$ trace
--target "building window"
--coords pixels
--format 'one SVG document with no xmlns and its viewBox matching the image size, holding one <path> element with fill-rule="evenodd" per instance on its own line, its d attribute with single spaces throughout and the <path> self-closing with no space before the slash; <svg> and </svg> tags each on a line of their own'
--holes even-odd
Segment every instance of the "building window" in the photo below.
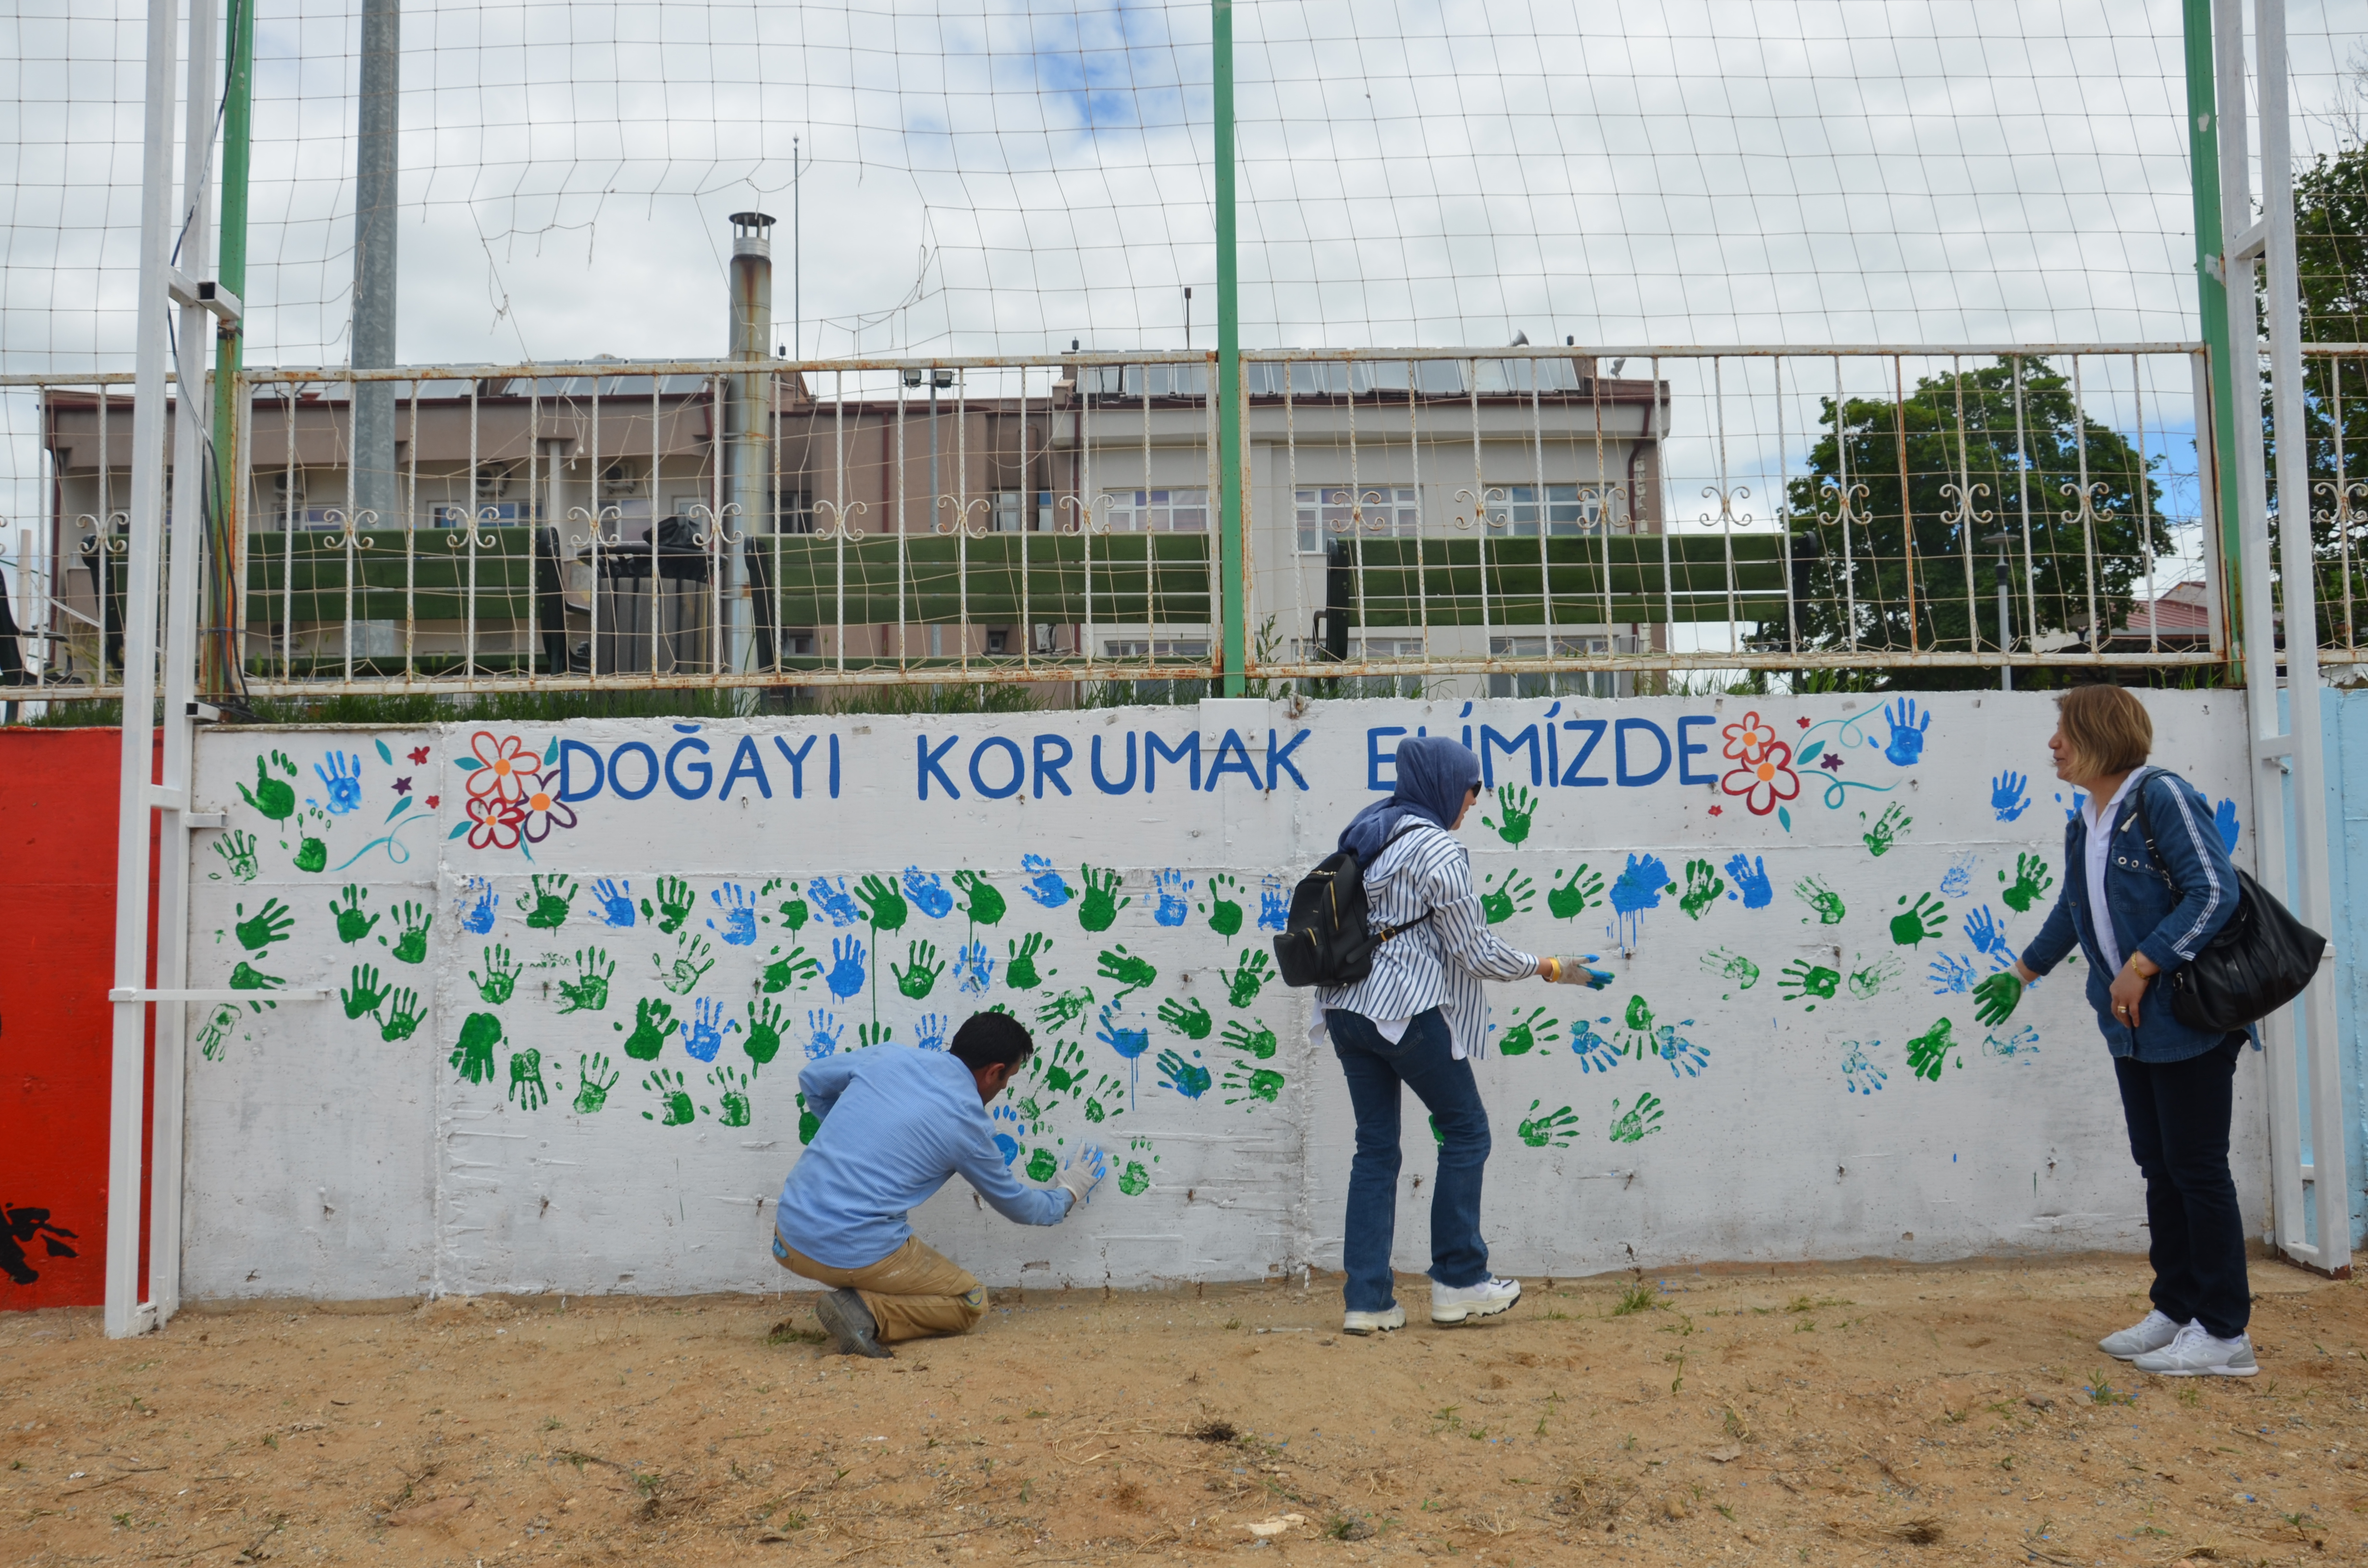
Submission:
<svg viewBox="0 0 2368 1568">
<path fill-rule="evenodd" d="M 1633 676 L 1607 671 L 1559 671 L 1491 675 L 1487 679 L 1490 697 L 1527 698 L 1568 695 L 1605 699 L 1634 694 Z M 1492 657 L 1541 658 L 1547 656 L 1547 640 L 1544 636 L 1524 637 L 1492 636 L 1488 647 Z M 1554 656 L 1564 658 L 1611 653 L 1614 640 L 1601 636 L 1555 636 L 1553 640 Z M 1622 652 L 1634 652 L 1634 638 L 1618 638 Z"/>
<path fill-rule="evenodd" d="M 1410 486 L 1369 485 L 1353 487 L 1344 485 L 1300 488 L 1296 492 L 1297 548 L 1302 554 L 1323 553 L 1327 537 L 1412 537 L 1419 533 L 1419 509 L 1417 488 Z"/>
<path fill-rule="evenodd" d="M 1206 397 L 1209 368 L 1204 360 L 1183 363 L 1166 362 L 1144 365 L 1102 365 L 1081 368 L 1080 390 L 1093 395 L 1139 399 L 1144 397 Z"/>
<path fill-rule="evenodd" d="M 1032 494 L 1032 517 L 1030 493 L 1019 491 L 997 492 L 993 495 L 992 528 L 995 532 L 1049 531 L 1053 530 L 1053 499 L 1051 491 L 1039 490 Z"/>
<path fill-rule="evenodd" d="M 1108 493 L 1108 522 L 1113 531 L 1207 532 L 1210 523 L 1207 490 L 1201 488 L 1123 491 Z"/>
<path fill-rule="evenodd" d="M 1115 639 L 1104 641 L 1103 656 L 1110 658 L 1152 658 L 1187 660 L 1204 660 L 1210 656 L 1211 642 L 1205 639 L 1171 639 L 1142 640 Z"/>
<path fill-rule="evenodd" d="M 1601 529 L 1603 515 L 1603 495 L 1596 487 L 1573 484 L 1550 484 L 1541 488 L 1533 484 L 1493 484 L 1486 487 L 1488 517 L 1492 526 L 1516 537 L 1537 537 L 1542 515 L 1551 536 L 1593 535 Z"/>
</svg>

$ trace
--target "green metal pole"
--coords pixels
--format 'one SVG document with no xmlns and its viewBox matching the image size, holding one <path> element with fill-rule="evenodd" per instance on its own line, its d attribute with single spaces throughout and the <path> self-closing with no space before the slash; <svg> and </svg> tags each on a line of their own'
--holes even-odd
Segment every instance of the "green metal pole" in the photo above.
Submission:
<svg viewBox="0 0 2368 1568">
<path fill-rule="evenodd" d="M 217 344 L 212 427 L 215 465 L 212 513 L 206 536 L 206 603 L 201 606 L 200 690 L 216 696 L 232 692 L 242 643 L 245 489 L 238 378 L 243 368 L 243 324 L 222 331 Z M 226 68 L 217 278 L 222 287 L 245 301 L 248 207 L 255 0 L 229 0 L 231 43 Z"/>
<path fill-rule="evenodd" d="M 1247 534 L 1242 478 L 1242 426 L 1236 233 L 1232 0 L 1212 0 L 1215 233 L 1217 253 L 1219 430 L 1222 506 L 1221 584 L 1224 655 L 1224 696 L 1246 696 Z"/>
<path fill-rule="evenodd" d="M 2215 492 L 2205 502 L 2216 513 L 2221 605 L 2214 607 L 2227 631 L 2228 681 L 2243 682 L 2242 616 L 2237 613 L 2243 558 L 2238 509 L 2238 479 L 2236 463 L 2237 414 L 2228 298 L 2222 258 L 2224 232 L 2218 146 L 2212 0 L 2183 0 L 2184 57 L 2201 333 L 2207 348 L 2211 408 L 2198 411 L 2198 447 L 2209 442 Z M 2208 438 L 2203 423 L 2209 416 Z"/>
</svg>

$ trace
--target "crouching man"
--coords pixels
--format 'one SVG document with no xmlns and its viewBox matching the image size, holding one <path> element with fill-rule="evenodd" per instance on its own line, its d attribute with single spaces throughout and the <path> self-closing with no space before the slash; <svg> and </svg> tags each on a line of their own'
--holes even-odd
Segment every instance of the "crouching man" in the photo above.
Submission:
<svg viewBox="0 0 2368 1568">
<path fill-rule="evenodd" d="M 1100 1150 L 1085 1147 L 1050 1188 L 1027 1187 L 1011 1175 L 985 1109 L 1033 1052 L 1025 1027 L 1006 1013 L 982 1012 L 965 1021 L 945 1051 L 881 1045 L 810 1063 L 799 1076 L 807 1108 L 821 1124 L 787 1178 L 780 1198 L 773 1253 L 781 1267 L 831 1288 L 815 1310 L 839 1352 L 884 1358 L 898 1340 L 967 1333 L 984 1314 L 985 1293 L 977 1278 L 912 1234 L 908 1214 L 959 1172 L 999 1213 L 1017 1223 L 1058 1224 L 1088 1198 L 1108 1169 Z"/>
</svg>

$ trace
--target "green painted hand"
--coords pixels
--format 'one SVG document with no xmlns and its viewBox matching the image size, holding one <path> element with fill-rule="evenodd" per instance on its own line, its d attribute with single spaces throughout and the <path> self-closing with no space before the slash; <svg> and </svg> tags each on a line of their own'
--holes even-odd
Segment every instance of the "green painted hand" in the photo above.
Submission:
<svg viewBox="0 0 2368 1568">
<path fill-rule="evenodd" d="M 1228 1022 L 1221 1038 L 1221 1043 L 1238 1051 L 1243 1051 L 1260 1061 L 1270 1060 L 1276 1055 L 1279 1043 L 1275 1033 L 1261 1023 L 1253 1028 L 1237 1020 Z"/>
<path fill-rule="evenodd" d="M 2043 858 L 2037 855 L 2026 853 L 2018 856 L 2014 878 L 2001 895 L 2003 902 L 2019 913 L 2028 913 L 2052 885 L 2053 878 Z M 2001 869 L 1999 881 L 2008 881 L 2007 873 Z"/>
<path fill-rule="evenodd" d="M 1904 911 L 1891 918 L 1888 926 L 1892 938 L 1898 945 L 1916 946 L 1925 939 L 1939 937 L 1950 917 L 1938 895 L 1927 893 L 1918 896 L 1911 907 L 1907 895 L 1901 895 L 1896 902 Z"/>
<path fill-rule="evenodd" d="M 1793 892 L 1808 904 L 1821 925 L 1834 925 L 1841 923 L 1846 915 L 1846 907 L 1843 900 L 1818 878 L 1809 876 L 1794 885 Z"/>
<path fill-rule="evenodd" d="M 622 1047 L 628 1057 L 640 1061 L 652 1061 L 657 1058 L 666 1039 L 678 1026 L 678 1021 L 672 1018 L 670 1005 L 662 999 L 652 998 L 637 1001 L 634 1024 Z M 624 1024 L 612 1023 L 612 1029 L 624 1033 Z"/>
<path fill-rule="evenodd" d="M 1048 1183 L 1060 1172 L 1058 1160 L 1052 1151 L 1041 1147 L 1033 1151 L 1025 1168 L 1030 1178 L 1039 1184 Z"/>
<path fill-rule="evenodd" d="M 341 892 L 340 897 L 329 905 L 336 920 L 337 935 L 342 942 L 349 944 L 359 941 L 369 935 L 380 917 L 374 915 L 366 915 L 362 906 L 367 898 L 367 890 L 349 883 Z"/>
<path fill-rule="evenodd" d="M 578 1114 L 594 1114 L 603 1108 L 609 1092 L 618 1081 L 619 1075 L 604 1053 L 595 1052 L 588 1057 L 579 1054 L 579 1083 L 573 1105 Z"/>
<path fill-rule="evenodd" d="M 526 926 L 535 929 L 556 930 L 564 925 L 572 908 L 572 901 L 577 890 L 571 879 L 564 875 L 536 875 L 530 878 L 531 908 L 526 917 Z"/>
<path fill-rule="evenodd" d="M 494 1049 L 504 1038 L 502 1024 L 498 1017 L 491 1013 L 478 1012 L 468 1015 L 449 1061 L 465 1081 L 476 1084 L 491 1083 L 494 1076 Z"/>
<path fill-rule="evenodd" d="M 894 1025 L 865 1021 L 857 1027 L 859 1047 L 865 1048 L 890 1042 L 893 1039 Z"/>
<path fill-rule="evenodd" d="M 1641 1062 L 1652 1055 L 1656 1044 L 1654 1032 L 1656 1014 L 1642 994 L 1633 994 L 1623 1012 L 1623 1027 L 1615 1032 L 1623 1054 L 1631 1054 Z"/>
<path fill-rule="evenodd" d="M 667 1126 L 689 1125 L 703 1108 L 696 1108 L 688 1091 L 686 1076 L 678 1071 L 660 1068 L 643 1080 L 643 1086 L 657 1097 L 657 1111 L 643 1110 L 643 1117 Z"/>
<path fill-rule="evenodd" d="M 1129 1161 L 1117 1179 L 1120 1191 L 1128 1197 L 1140 1196 L 1152 1185 L 1148 1171 L 1140 1161 Z"/>
<path fill-rule="evenodd" d="M 1030 1074 L 1040 1072 L 1047 1093 L 1073 1095 L 1080 1081 L 1083 1058 L 1082 1047 L 1075 1041 L 1056 1040 L 1049 1055 L 1041 1052 L 1030 1058 Z"/>
<path fill-rule="evenodd" d="M 1247 1008 L 1255 1003 L 1265 983 L 1272 975 L 1271 963 L 1266 952 L 1256 949 L 1241 949 L 1238 969 L 1220 971 L 1228 987 L 1228 999 L 1235 1008 Z"/>
<path fill-rule="evenodd" d="M 1159 1020 L 1173 1030 L 1195 1040 L 1206 1040 L 1213 1028 L 1213 1020 L 1204 1006 L 1196 998 L 1188 1003 L 1173 997 L 1162 1002 L 1157 1011 Z"/>
<path fill-rule="evenodd" d="M 1274 1104 L 1286 1082 L 1282 1074 L 1265 1068 L 1248 1068 L 1245 1062 L 1236 1061 L 1228 1063 L 1221 1081 L 1226 1089 L 1234 1091 L 1224 1102 L 1228 1105 L 1244 1104 L 1254 1110 L 1259 1104 Z"/>
<path fill-rule="evenodd" d="M 1779 974 L 1780 994 L 1785 1001 L 1803 1002 L 1809 998 L 1830 1001 L 1837 994 L 1842 978 L 1838 971 L 1796 959 Z M 1806 1010 L 1815 1011 L 1815 1001 L 1808 1001 Z"/>
<path fill-rule="evenodd" d="M 1858 955 L 1863 966 L 1853 970 L 1848 977 L 1848 986 L 1853 996 L 1861 1000 L 1871 1000 L 1879 994 L 1883 986 L 1902 971 L 1905 963 L 1896 955 L 1880 955 L 1873 961 L 1864 960 L 1862 955 Z"/>
<path fill-rule="evenodd" d="M 256 784 L 251 792 L 243 782 L 238 786 L 241 795 L 253 809 L 269 821 L 283 822 L 294 813 L 296 802 L 293 788 L 287 780 L 297 777 L 296 766 L 283 754 L 276 750 L 256 758 Z M 274 767 L 286 775 L 284 779 L 271 777 Z"/>
<path fill-rule="evenodd" d="M 246 960 L 242 960 L 234 966 L 228 983 L 229 988 L 243 991 L 255 991 L 277 989 L 284 985 L 284 978 L 260 972 L 253 969 Z"/>
<path fill-rule="evenodd" d="M 952 880 L 965 896 L 961 908 L 972 924 L 990 926 L 998 924 L 1008 909 L 1005 899 L 982 872 L 965 869 L 955 871 Z"/>
<path fill-rule="evenodd" d="M 802 1092 L 794 1096 L 799 1111 L 798 1135 L 802 1145 L 810 1145 L 819 1130 L 820 1118 L 807 1108 L 805 1097 Z"/>
<path fill-rule="evenodd" d="M 1861 836 L 1872 855 L 1879 858 L 1894 847 L 1898 837 L 1906 833 L 1913 822 L 1899 803 L 1893 801 Z M 1865 821 L 1865 813 L 1861 812 L 1861 820 Z"/>
<path fill-rule="evenodd" d="M 1761 969 L 1748 958 L 1722 948 L 1702 955 L 1700 961 L 1703 970 L 1733 983 L 1737 991 L 1750 989 L 1761 976 Z"/>
<path fill-rule="evenodd" d="M 378 971 L 373 965 L 357 965 L 351 969 L 348 987 L 340 988 L 339 996 L 349 1021 L 374 1016 L 387 994 L 387 988 L 380 986 Z"/>
<path fill-rule="evenodd" d="M 778 949 L 773 949 L 777 957 L 764 968 L 759 982 L 762 992 L 768 994 L 802 988 L 805 983 L 818 977 L 821 971 L 819 962 L 801 946 L 793 946 L 785 955 Z"/>
<path fill-rule="evenodd" d="M 866 907 L 870 924 L 875 931 L 895 932 L 901 929 L 908 917 L 909 907 L 894 877 L 884 879 L 875 874 L 865 876 L 856 888 L 857 894 Z"/>
<path fill-rule="evenodd" d="M 1531 834 L 1533 815 L 1540 801 L 1524 788 L 1511 787 L 1497 791 L 1497 806 L 1504 819 L 1501 824 L 1484 815 L 1484 824 L 1495 829 L 1502 840 L 1509 846 L 1520 846 Z"/>
<path fill-rule="evenodd" d="M 731 1065 L 725 1064 L 712 1070 L 707 1079 L 719 1094 L 719 1121 L 723 1126 L 737 1128 L 749 1126 L 751 1119 L 751 1104 L 748 1093 L 748 1077 Z"/>
<path fill-rule="evenodd" d="M 411 1037 L 416 1031 L 423 1017 L 417 994 L 410 987 L 393 989 L 386 995 L 387 1010 L 381 1021 L 381 1033 L 382 1040 L 389 1043 L 399 1042 Z"/>
<path fill-rule="evenodd" d="M 512 1053 L 508 1062 L 508 1098 L 522 1109 L 530 1111 L 541 1108 L 548 1097 L 541 1074 L 541 1061 L 539 1050 L 529 1048 Z"/>
<path fill-rule="evenodd" d="M 779 1052 L 785 1016 L 779 1003 L 768 1000 L 752 1001 L 747 1006 L 748 1026 L 745 1033 L 743 1044 L 744 1051 L 757 1068 L 770 1063 Z"/>
<path fill-rule="evenodd" d="M 778 905 L 778 917 L 789 931 L 793 934 L 802 930 L 810 919 L 810 909 L 801 893 L 800 883 L 791 881 L 787 884 L 790 895 Z"/>
<path fill-rule="evenodd" d="M 673 935 L 678 932 L 696 907 L 696 894 L 690 884 L 677 877 L 661 877 L 656 887 L 656 905 L 655 909 L 648 899 L 642 900 L 641 907 L 643 918 L 655 921 L 662 934 Z M 788 915 L 788 906 L 784 905 L 783 915 Z"/>
<path fill-rule="evenodd" d="M 654 953 L 651 960 L 659 970 L 661 985 L 678 995 L 689 995 L 714 963 L 712 946 L 700 936 L 693 931 L 677 937 L 677 953 L 671 960 L 662 960 Z"/>
<path fill-rule="evenodd" d="M 228 876 L 240 882 L 251 882 L 259 873 L 258 845 L 252 835 L 242 830 L 232 832 L 214 843 L 214 851 L 223 861 Z"/>
<path fill-rule="evenodd" d="M 392 949 L 393 955 L 399 960 L 415 964 L 424 961 L 427 952 L 427 937 L 433 917 L 432 911 L 407 900 L 399 906 L 396 915 L 399 924 L 399 936 Z"/>
<path fill-rule="evenodd" d="M 1531 906 L 1534 885 L 1528 877 L 1516 869 L 1509 869 L 1501 874 L 1501 885 L 1490 886 L 1500 881 L 1496 875 L 1484 880 L 1484 892 L 1481 899 L 1483 911 L 1488 924 L 1495 925 L 1508 919 L 1516 913 L 1526 913 Z"/>
<path fill-rule="evenodd" d="M 579 976 L 574 982 L 563 980 L 558 984 L 563 1002 L 558 1011 L 563 1015 L 582 1011 L 605 1010 L 609 1000 L 610 983 L 616 965 L 598 947 L 586 949 L 580 949 L 574 955 Z"/>
<path fill-rule="evenodd" d="M 289 938 L 292 926 L 292 913 L 275 898 L 267 901 L 254 916 L 242 919 L 233 926 L 234 936 L 248 951 L 259 955 L 265 953 L 272 944 Z M 245 915 L 243 903 L 235 906 L 240 916 Z"/>
<path fill-rule="evenodd" d="M 1584 863 L 1568 874 L 1568 882 L 1556 882 L 1547 892 L 1547 905 L 1550 915 L 1560 919 L 1574 918 L 1594 903 L 1602 903 L 1603 878 Z"/>
<path fill-rule="evenodd" d="M 1109 1118 L 1124 1114 L 1125 1083 L 1105 1073 L 1099 1076 L 1092 1091 L 1084 1101 L 1085 1116 L 1089 1122 L 1099 1124 Z"/>
<path fill-rule="evenodd" d="M 513 996 L 516 981 L 523 967 L 514 961 L 505 944 L 484 948 L 483 957 L 486 973 L 481 978 L 473 969 L 469 973 L 483 1000 L 493 1006 L 504 1005 Z"/>
<path fill-rule="evenodd" d="M 890 965 L 900 994 L 913 1000 L 923 1000 L 928 996 L 946 966 L 939 960 L 933 945 L 926 941 L 914 941 L 908 944 L 907 964 L 902 967 Z"/>
<path fill-rule="evenodd" d="M 1201 906 L 1207 914 L 1209 927 L 1223 937 L 1231 937 L 1238 934 L 1245 923 L 1242 904 L 1231 895 L 1240 892 L 1238 882 L 1229 875 L 1219 873 L 1209 877 L 1205 889 L 1210 900 L 1208 904 Z"/>
<path fill-rule="evenodd" d="M 1105 950 L 1099 955 L 1098 977 L 1117 983 L 1119 987 L 1112 998 L 1114 1004 L 1133 991 L 1147 988 L 1157 981 L 1157 970 L 1147 960 L 1131 953 L 1121 943 L 1113 950 Z"/>
<path fill-rule="evenodd" d="M 1639 1096 L 1634 1106 L 1615 1118 L 1609 1131 L 1609 1136 L 1615 1142 L 1636 1143 L 1647 1135 L 1660 1131 L 1659 1122 L 1663 1113 L 1662 1104 L 1656 1096 L 1648 1091 Z M 1616 1112 L 1621 1103 L 1616 1097 L 1613 1103 Z"/>
<path fill-rule="evenodd" d="M 1568 1104 L 1543 1116 L 1537 1115 L 1543 1101 L 1533 1100 L 1530 1108 L 1531 1116 L 1520 1121 L 1517 1130 L 1521 1142 L 1528 1146 L 1537 1148 L 1566 1144 L 1578 1136 L 1577 1118 Z"/>
<path fill-rule="evenodd" d="M 1910 1040 L 1906 1046 L 1908 1064 L 1916 1076 L 1938 1082 L 1958 1043 L 1952 1038 L 1952 1020 L 1945 1017 L 1940 1019 L 1925 1033 Z"/>
<path fill-rule="evenodd" d="M 1009 960 L 1006 971 L 1008 986 L 1016 990 L 1032 990 L 1042 983 L 1036 958 L 1049 949 L 1049 940 L 1041 933 L 1030 932 L 1019 941 L 1006 943 Z"/>
<path fill-rule="evenodd" d="M 1560 1020 L 1544 1017 L 1544 1008 L 1533 1008 L 1526 1017 L 1518 1017 L 1506 1032 L 1499 1048 L 1501 1054 L 1508 1056 L 1526 1055 L 1543 1042 L 1550 1047 L 1558 1042 Z"/>
<path fill-rule="evenodd" d="M 309 873 L 319 873 L 326 868 L 327 847 L 324 838 L 308 830 L 310 823 L 317 820 L 324 832 L 327 825 L 327 818 L 308 809 L 299 820 L 300 843 L 292 859 L 296 869 Z"/>
<path fill-rule="evenodd" d="M 1080 987 L 1076 989 L 1059 993 L 1038 1009 L 1037 1016 L 1040 1026 L 1048 1029 L 1057 1029 L 1076 1021 L 1095 1003 L 1096 998 L 1090 988 Z"/>
<path fill-rule="evenodd" d="M 1081 872 L 1085 884 L 1085 892 L 1078 906 L 1079 924 L 1086 931 L 1099 933 L 1113 925 L 1119 912 L 1132 903 L 1131 898 L 1120 899 L 1115 896 L 1122 882 L 1122 873 L 1113 869 L 1097 869 L 1089 866 L 1081 866 Z"/>
<path fill-rule="evenodd" d="M 235 1029 L 240 1018 L 238 1007 L 226 1003 L 216 1006 L 199 1031 L 198 1040 L 202 1058 L 208 1061 L 219 1061 L 224 1058 L 232 1031 Z"/>
<path fill-rule="evenodd" d="M 1992 975 L 1974 986 L 1977 1018 L 1985 1027 L 1997 1028 L 2012 1015 L 2022 997 L 2025 988 L 2021 980 L 2009 971 Z"/>
<path fill-rule="evenodd" d="M 1713 863 L 1707 859 L 1688 860 L 1685 869 L 1686 883 L 1684 892 L 1679 901 L 1679 908 L 1691 918 L 1698 920 L 1704 910 L 1713 905 L 1725 892 L 1725 883 L 1717 874 Z"/>
</svg>

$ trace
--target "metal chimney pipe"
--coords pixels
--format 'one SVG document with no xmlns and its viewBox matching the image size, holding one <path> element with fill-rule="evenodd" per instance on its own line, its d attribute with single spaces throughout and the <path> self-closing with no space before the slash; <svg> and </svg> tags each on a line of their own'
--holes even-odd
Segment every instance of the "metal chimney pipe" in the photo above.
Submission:
<svg viewBox="0 0 2368 1568">
<path fill-rule="evenodd" d="M 726 394 L 724 432 L 725 500 L 739 508 L 724 536 L 726 642 L 732 670 L 748 669 L 752 615 L 746 553 L 732 535 L 745 535 L 751 540 L 777 527 L 765 432 L 768 375 L 750 373 L 734 376 Z M 772 274 L 769 234 L 774 217 L 756 210 L 730 214 L 734 233 L 730 282 L 730 358 L 753 364 L 770 358 L 772 339 Z"/>
</svg>

